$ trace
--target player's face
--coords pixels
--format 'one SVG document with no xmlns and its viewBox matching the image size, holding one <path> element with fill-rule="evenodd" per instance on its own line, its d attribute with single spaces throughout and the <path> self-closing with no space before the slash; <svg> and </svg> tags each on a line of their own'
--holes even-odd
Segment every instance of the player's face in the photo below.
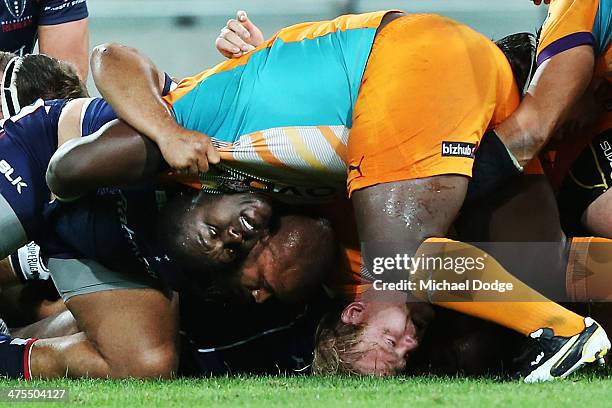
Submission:
<svg viewBox="0 0 612 408">
<path fill-rule="evenodd" d="M 208 262 L 218 265 L 229 264 L 246 255 L 260 239 L 267 236 L 272 212 L 271 204 L 264 197 L 253 194 L 226 194 L 201 201 L 188 217 L 189 226 L 186 231 L 185 243 L 189 248 L 189 252 L 199 259 L 205 258 Z"/>
<path fill-rule="evenodd" d="M 240 270 L 240 284 L 245 296 L 252 297 L 255 302 L 262 303 L 273 297 L 285 302 L 298 302 L 304 299 L 312 283 L 306 271 L 293 263 L 291 259 L 286 259 L 286 255 L 273 243 L 260 243 L 249 255 Z M 294 254 L 295 260 L 300 254 Z"/>
<path fill-rule="evenodd" d="M 360 316 L 356 317 L 359 323 L 364 327 L 359 342 L 354 351 L 363 353 L 353 366 L 357 371 L 364 374 L 387 375 L 393 375 L 402 371 L 406 365 L 406 361 L 412 352 L 416 350 L 429 322 L 433 317 L 433 311 L 427 303 L 406 303 L 402 301 L 396 302 L 368 301 L 363 303 L 364 307 Z"/>
</svg>

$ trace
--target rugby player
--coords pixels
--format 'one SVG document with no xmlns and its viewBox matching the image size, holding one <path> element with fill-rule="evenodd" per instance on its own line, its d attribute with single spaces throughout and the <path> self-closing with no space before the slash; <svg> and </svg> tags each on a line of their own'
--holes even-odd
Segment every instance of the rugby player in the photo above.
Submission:
<svg viewBox="0 0 612 408">
<path fill-rule="evenodd" d="M 472 241 L 500 240 L 519 242 L 527 237 L 531 240 L 547 242 L 560 241 L 562 248 L 565 244 L 549 189 L 535 176 L 528 176 L 532 179 L 518 184 L 527 185 L 524 192 L 514 187 L 500 195 L 496 193 L 495 205 L 480 206 L 465 213 L 456 227 L 461 229 L 462 238 Z M 610 298 L 610 283 L 601 272 L 598 279 L 586 276 L 581 270 L 588 270 L 592 273 L 598 269 L 604 272 L 606 268 L 593 268 L 596 259 L 604 265 L 608 249 L 595 238 L 579 238 L 572 241 L 570 252 L 561 250 L 546 254 L 539 248 L 539 253 L 534 254 L 540 262 L 526 270 L 511 271 L 533 287 L 543 290 L 553 290 L 554 299 L 564 299 L 575 302 L 592 300 L 603 301 Z M 315 369 L 325 373 L 347 371 L 354 371 L 356 367 L 349 363 L 350 352 L 358 352 L 355 347 L 347 347 L 358 339 L 356 332 L 339 324 L 339 320 L 328 317 L 321 324 Z M 222 54 L 230 57 L 240 50 L 239 54 L 259 45 L 256 35 L 252 36 L 255 27 L 243 11 L 239 11 L 236 20 L 230 20 L 217 39 L 217 47 Z M 594 196 L 594 189 L 585 190 L 587 184 L 599 189 L 606 187 L 600 182 L 604 175 L 596 171 L 596 167 L 592 164 L 587 167 L 590 173 L 580 172 L 586 179 L 592 181 L 582 185 L 580 197 Z M 567 268 L 567 261 L 571 266 L 574 258 L 587 254 L 584 265 Z M 576 187 L 568 190 L 569 204 L 582 200 L 576 198 Z M 515 256 L 523 256 L 528 247 L 516 245 L 520 253 L 511 252 Z M 519 213 L 526 215 L 507 223 L 508 215 Z M 536 199 L 539 204 L 536 211 L 525 211 Z M 607 168 L 604 155 L 599 155 L 601 168 Z M 593 156 L 590 151 L 582 154 L 591 162 Z M 553 272 L 542 275 L 538 270 L 549 270 Z M 564 254 L 565 260 L 558 260 L 560 254 Z M 488 231 L 484 236 L 477 231 Z M 594 245 L 584 245 L 584 240 Z M 481 213 L 475 218 L 474 213 Z M 542 237 L 542 230 L 547 232 Z M 399 303 L 399 309 L 404 310 Z M 374 325 L 380 323 L 374 320 Z"/>
<path fill-rule="evenodd" d="M 29 140 L 9 135 L 2 138 L 3 170 L 2 186 L 0 188 L 0 201 L 3 237 L 0 243 L 0 259 L 4 259 L 19 248 L 31 241 L 40 237 L 39 225 L 45 203 L 50 200 L 50 191 L 39 191 L 33 186 L 29 186 L 26 179 L 32 184 L 32 175 L 36 174 L 38 184 L 45 186 L 44 174 L 50 157 L 64 140 L 57 140 L 57 126 L 47 128 L 39 125 L 38 129 L 33 129 L 29 132 Z M 43 55 L 31 55 L 20 57 L 6 53 L 0 53 L 0 68 L 2 72 L 2 115 L 5 119 L 2 124 L 3 132 L 17 134 L 21 130 L 14 120 L 8 120 L 9 116 L 15 116 L 24 107 L 39 98 L 50 99 L 64 99 L 59 103 L 39 104 L 28 108 L 29 122 L 36 123 L 58 122 L 61 111 L 66 102 L 70 99 L 88 96 L 85 86 L 78 78 L 73 67 L 68 64 Z M 39 163 L 33 157 L 48 157 Z"/>
<path fill-rule="evenodd" d="M 52 265 L 54 279 L 82 331 L 70 336 L 39 343 L 33 339 L 5 341 L 2 346 L 4 356 L 2 371 L 5 375 L 30 377 L 32 372 L 37 376 L 71 375 L 112 376 L 171 376 L 174 354 L 161 346 L 172 347 L 174 335 L 162 327 L 160 336 L 166 335 L 167 343 L 161 342 L 154 322 L 168 326 L 174 325 L 169 301 L 165 293 L 156 290 L 160 285 L 148 276 L 125 277 L 86 260 L 73 260 L 68 264 Z M 42 226 L 37 222 L 42 213 L 39 204 L 49 201 L 50 193 L 44 181 L 46 164 L 63 133 L 74 135 L 88 134 L 107 121 L 110 115 L 97 115 L 96 104 L 90 99 L 77 99 L 72 102 L 56 101 L 47 109 L 42 101 L 23 109 L 18 115 L 5 120 L 3 132 L 7 148 L 15 146 L 15 156 L 32 175 L 26 179 L 35 197 L 26 203 L 20 202 L 23 213 L 16 217 L 18 221 L 31 223 L 34 229 Z M 265 204 L 253 194 L 206 197 L 202 194 L 197 200 L 184 199 L 180 204 L 170 205 L 183 218 L 174 218 L 182 232 L 196 231 L 189 236 L 174 237 L 183 243 L 196 233 L 207 235 L 214 228 L 219 237 L 202 238 L 211 248 L 197 251 L 197 260 L 203 263 L 208 259 L 208 265 L 228 262 L 225 245 L 228 241 L 232 246 L 253 245 L 265 227 L 269 213 Z M 103 208 L 104 197 L 101 193 L 94 202 L 101 209 L 100 223 L 92 225 L 73 222 L 84 212 L 76 203 L 70 204 L 76 216 L 68 215 L 60 209 L 57 224 L 64 225 L 74 233 L 81 226 L 83 234 L 66 235 L 75 245 L 60 248 L 70 252 L 80 248 L 80 256 L 89 249 L 111 252 L 106 260 L 117 262 L 121 243 L 125 243 L 125 236 L 108 234 L 117 218 L 115 205 Z M 311 266 L 316 270 L 326 269 L 313 267 L 314 256 L 300 268 L 288 261 L 295 257 L 295 251 L 313 248 L 319 252 L 331 240 L 326 238 L 329 228 L 320 223 L 310 223 L 304 218 L 288 216 L 281 221 L 277 238 L 281 244 L 275 244 L 273 239 L 259 251 L 263 254 L 273 249 L 276 256 L 288 254 L 288 260 L 279 264 L 295 266 L 291 270 L 297 276 L 303 275 Z M 115 339 L 105 336 L 119 325 L 124 336 L 129 334 L 124 321 L 118 322 L 112 313 L 106 320 L 99 317 L 102 310 L 107 313 L 117 307 L 124 316 L 131 310 L 139 317 L 128 325 L 136 328 L 134 339 L 141 335 L 143 330 L 151 332 L 146 342 L 136 340 L 133 344 L 139 353 L 135 357 L 131 344 L 118 349 Z M 268 268 L 261 268 L 254 258 L 254 265 L 248 267 L 255 270 L 256 276 L 263 276 L 270 280 L 277 275 Z M 39 144 L 42 134 L 52 147 L 42 152 L 28 149 Z M 6 69 L 13 79 L 26 76 L 26 69 Z M 148 213 L 151 218 L 146 218 L 145 207 L 134 209 L 142 213 L 140 220 L 150 224 L 154 214 Z M 322 239 L 310 243 L 302 238 L 315 233 Z M 135 359 L 133 366 L 122 360 L 127 355 Z M 90 222 L 97 213 L 90 211 L 85 213 Z M 48 235 L 37 237 L 41 242 L 49 240 Z M 124 257 L 125 266 L 136 266 Z M 142 229 L 134 228 L 129 239 L 136 232 L 140 233 Z M 36 352 L 30 354 L 32 344 L 36 344 Z M 53 242 L 49 251 L 57 249 L 57 244 Z M 242 220 L 249 215 L 247 227 Z M 167 262 L 166 257 L 160 258 L 158 262 Z M 152 356 L 150 347 L 159 354 Z M 68 221 L 63 223 L 61 217 L 69 217 Z M 283 231 L 291 232 L 289 240 Z M 100 354 L 106 347 L 112 351 Z M 107 229 L 99 228 L 105 221 Z M 277 273 L 286 278 L 284 270 Z M 243 229 L 250 226 L 253 233 Z M 11 87 L 16 92 L 15 80 Z M 152 319 L 145 319 L 148 312 Z M 98 243 L 102 248 L 93 248 Z"/>
<path fill-rule="evenodd" d="M 360 238 L 367 245 L 386 243 L 385 248 L 370 248 L 364 264 L 369 269 L 368 259 L 391 254 L 413 255 L 426 239 L 444 236 L 463 203 L 471 174 L 475 145 L 497 145 L 500 161 L 512 164 L 512 159 L 493 133 L 483 134 L 507 117 L 518 104 L 519 96 L 509 63 L 493 43 L 459 23 L 433 15 L 404 15 L 400 12 L 382 12 L 356 16 L 344 16 L 330 22 L 306 23 L 285 29 L 245 56 L 219 65 L 181 83 L 178 88 L 162 100 L 157 71 L 151 63 L 129 49 L 113 46 L 100 47 L 94 54 L 93 71 L 97 86 L 122 118 L 157 143 L 169 164 L 177 170 L 204 171 L 223 158 L 216 170 L 259 182 L 259 186 L 271 191 L 299 194 L 302 201 L 340 196 L 348 167 L 348 189 L 355 209 Z M 608 350 L 607 336 L 590 320 L 586 328 L 582 318 L 542 298 L 542 309 L 521 302 L 505 303 L 450 302 L 446 306 L 514 328 L 525 335 L 534 334 L 540 342 L 570 344 L 583 336 L 603 336 L 594 342 L 601 345 L 594 355 L 580 357 L 587 361 Z M 534 380 L 550 379 L 545 366 L 554 364 L 562 353 L 550 353 L 532 372 Z M 487 270 L 494 274 L 508 274 L 498 263 L 492 261 Z M 444 92 L 423 83 L 447 83 Z M 543 327 L 553 326 L 554 335 L 541 336 Z M 310 86 L 325 76 L 327 87 Z M 431 43 L 446 43 L 446 48 L 431 48 Z M 210 139 L 206 134 L 221 148 L 218 153 Z M 422 109 L 417 113 L 410 103 Z M 456 67 L 467 67 L 458 73 Z"/>
<path fill-rule="evenodd" d="M 0 188 L 0 206 L 2 238 L 0 242 L 0 284 L 3 288 L 2 299 L 3 317 L 12 317 L 13 323 L 21 324 L 50 315 L 62 309 L 62 302 L 58 302 L 52 284 L 48 282 L 49 274 L 40 261 L 38 245 L 27 242 L 41 235 L 41 227 L 36 225 L 42 215 L 42 209 L 50 198 L 50 193 L 34 190 L 30 180 L 25 181 L 24 177 L 28 178 L 38 171 L 39 176 L 35 180 L 44 185 L 43 173 L 49 158 L 55 149 L 58 142 L 53 129 L 40 126 L 26 138 L 17 135 L 21 131 L 11 122 L 7 122 L 3 133 L 9 133 L 1 141 L 3 175 Z M 13 54 L 0 52 L 0 65 L 2 96 L 2 116 L 9 116 L 41 97 L 46 99 L 86 97 L 87 91 L 70 64 L 42 55 L 31 55 L 21 58 Z M 50 103 L 30 115 L 41 125 L 46 117 L 57 117 L 63 103 Z M 33 294 L 44 295 L 51 302 L 41 301 L 27 301 Z M 39 162 L 33 159 L 37 156 L 47 156 L 46 161 Z M 26 287 L 20 283 L 31 282 Z"/>
<path fill-rule="evenodd" d="M 606 129 L 606 123 L 610 122 L 605 107 L 612 95 L 609 80 L 610 76 L 612 5 L 608 0 L 551 0 L 548 16 L 540 35 L 537 61 L 538 67 L 528 93 L 517 111 L 498 127 L 496 132 L 521 163 L 525 163 L 537 154 L 553 135 L 564 136 L 564 140 L 547 147 L 544 162 L 554 185 L 558 187 L 566 176 L 568 168 L 578 157 L 591 138 Z M 579 204 L 573 204 L 576 200 L 567 194 L 561 203 L 563 213 L 568 213 L 568 227 L 575 231 L 581 224 L 592 234 L 612 238 L 612 229 L 609 214 L 610 194 L 603 191 L 588 199 L 589 191 L 580 190 L 602 190 L 597 185 L 605 183 L 598 174 L 578 178 L 583 187 L 567 187 L 582 198 Z M 605 141 L 603 146 L 592 145 L 597 156 L 605 159 Z"/>
</svg>

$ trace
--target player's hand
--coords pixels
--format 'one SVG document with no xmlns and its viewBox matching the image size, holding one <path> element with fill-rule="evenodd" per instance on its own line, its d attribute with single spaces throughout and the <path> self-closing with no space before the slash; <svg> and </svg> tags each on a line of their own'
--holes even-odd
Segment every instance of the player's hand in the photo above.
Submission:
<svg viewBox="0 0 612 408">
<path fill-rule="evenodd" d="M 220 33 L 216 41 L 216 46 L 219 52 L 227 58 L 238 58 L 247 53 L 253 50 L 262 43 L 264 39 L 262 31 L 255 25 L 251 21 L 248 17 L 245 11 L 239 10 L 236 19 L 230 19 Z"/>
<path fill-rule="evenodd" d="M 170 167 L 182 173 L 191 174 L 197 174 L 201 172 L 207 172 L 210 164 L 215 164 L 219 163 L 220 159 L 219 153 L 212 143 L 210 137 L 198 132 L 181 128 L 171 136 L 164 139 L 157 143 L 164 158 Z"/>
<path fill-rule="evenodd" d="M 550 1 L 552 0 L 533 0 L 534 4 L 537 5 L 541 5 L 542 3 L 546 4 L 550 4 Z"/>
</svg>

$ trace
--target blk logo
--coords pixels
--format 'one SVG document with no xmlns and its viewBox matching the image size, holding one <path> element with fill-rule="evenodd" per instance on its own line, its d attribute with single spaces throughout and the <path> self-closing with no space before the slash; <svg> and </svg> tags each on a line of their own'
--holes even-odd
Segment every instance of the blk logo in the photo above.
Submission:
<svg viewBox="0 0 612 408">
<path fill-rule="evenodd" d="M 14 177 L 15 170 L 8 162 L 4 160 L 0 160 L 0 173 L 4 175 L 4 176 L 12 185 L 16 187 L 18 193 L 22 195 L 22 190 L 28 187 L 28 186 L 23 180 L 21 176 Z"/>
</svg>

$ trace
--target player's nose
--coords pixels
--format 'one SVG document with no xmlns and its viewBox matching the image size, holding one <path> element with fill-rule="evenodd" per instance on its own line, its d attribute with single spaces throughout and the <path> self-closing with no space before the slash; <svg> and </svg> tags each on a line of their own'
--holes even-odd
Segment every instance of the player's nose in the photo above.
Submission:
<svg viewBox="0 0 612 408">
<path fill-rule="evenodd" d="M 259 289 L 251 291 L 251 295 L 252 295 L 256 303 L 262 303 L 269 299 L 272 296 L 271 293 L 264 289 Z"/>
<path fill-rule="evenodd" d="M 226 231 L 226 241 L 229 243 L 241 243 L 243 240 L 243 231 L 233 226 L 229 226 Z"/>
<path fill-rule="evenodd" d="M 403 336 L 397 346 L 397 352 L 402 356 L 416 349 L 419 345 L 418 340 L 413 336 L 408 334 Z"/>
<path fill-rule="evenodd" d="M 419 344 L 416 335 L 416 328 L 413 323 L 412 319 L 408 318 L 406 326 L 404 332 L 400 338 L 397 347 L 398 347 L 397 352 L 402 356 L 409 352 L 410 352 L 417 348 Z"/>
</svg>

